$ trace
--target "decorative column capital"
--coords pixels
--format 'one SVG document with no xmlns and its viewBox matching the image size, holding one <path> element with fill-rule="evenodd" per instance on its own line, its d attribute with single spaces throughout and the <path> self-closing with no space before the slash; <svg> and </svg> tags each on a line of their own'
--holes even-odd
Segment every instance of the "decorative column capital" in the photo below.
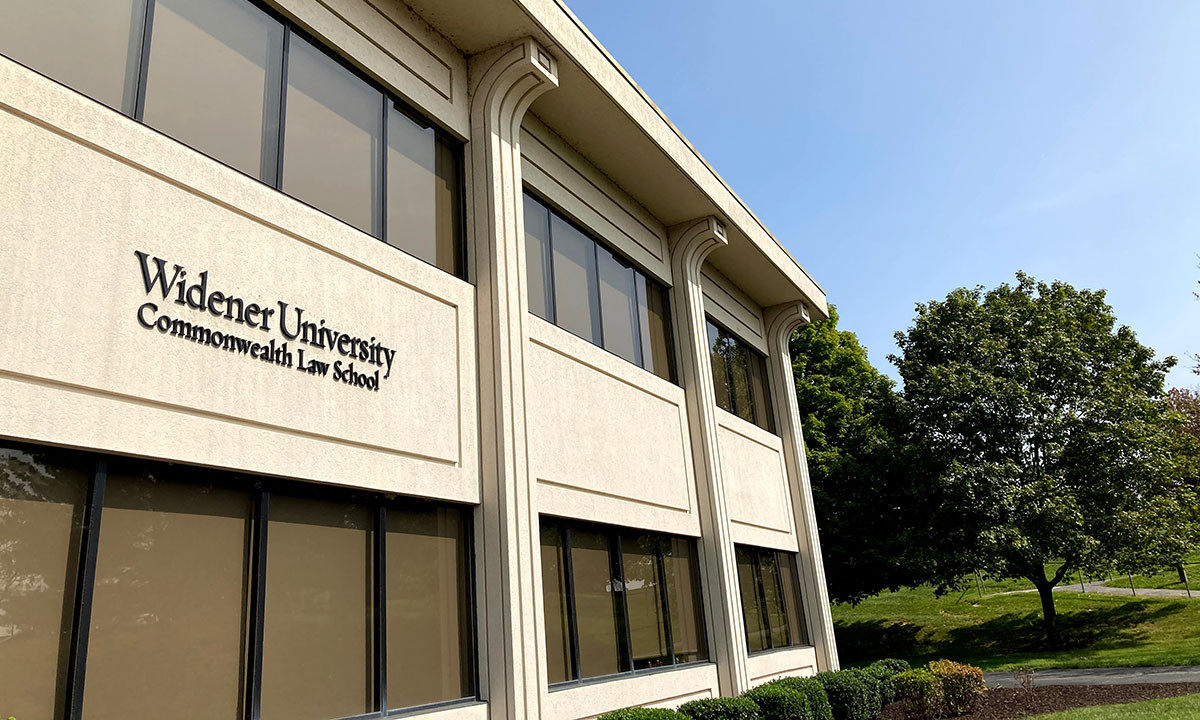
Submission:
<svg viewBox="0 0 1200 720">
<path fill-rule="evenodd" d="M 802 300 L 772 306 L 764 310 L 768 343 L 771 350 L 785 356 L 789 354 L 791 336 L 796 329 L 811 322 L 811 317 L 807 305 Z"/>
<path fill-rule="evenodd" d="M 724 223 L 716 216 L 706 216 L 672 226 L 668 231 L 673 270 L 681 275 L 675 279 L 677 283 L 685 279 L 699 281 L 701 268 L 705 259 L 714 251 L 729 244 Z"/>
<path fill-rule="evenodd" d="M 495 129 L 494 122 L 509 125 L 510 133 L 517 130 L 525 112 L 535 99 L 545 92 L 558 86 L 557 61 L 543 46 L 530 36 L 495 47 L 471 57 L 468 64 L 468 89 L 471 100 L 470 111 L 473 137 L 481 130 Z"/>
</svg>

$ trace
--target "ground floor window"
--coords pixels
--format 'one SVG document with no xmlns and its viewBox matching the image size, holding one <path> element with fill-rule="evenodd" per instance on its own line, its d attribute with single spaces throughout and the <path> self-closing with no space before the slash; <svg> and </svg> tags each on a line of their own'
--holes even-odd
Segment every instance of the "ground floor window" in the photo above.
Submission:
<svg viewBox="0 0 1200 720">
<path fill-rule="evenodd" d="M 543 516 L 541 523 L 541 559 L 549 683 L 554 684 L 706 660 L 708 656 L 699 587 L 696 545 L 693 539 L 604 526 L 576 523 Z"/>
<path fill-rule="evenodd" d="M 17 445 L 0 445 L 0 678 L 23 691 L 0 696 L 0 716 L 32 720 L 93 720 L 155 716 L 200 720 L 327 720 L 354 716 L 381 717 L 404 708 L 475 697 L 469 510 L 459 507 L 169 465 Z"/>
<path fill-rule="evenodd" d="M 739 545 L 735 549 L 743 614 L 749 652 L 757 652 L 793 646 L 806 646 L 810 644 L 804 617 L 795 553 Z"/>
</svg>

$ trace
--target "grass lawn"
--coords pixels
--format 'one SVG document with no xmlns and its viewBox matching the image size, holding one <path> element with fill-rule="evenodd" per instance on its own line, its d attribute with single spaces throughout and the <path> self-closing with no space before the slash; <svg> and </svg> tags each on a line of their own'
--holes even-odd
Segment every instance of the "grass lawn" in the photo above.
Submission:
<svg viewBox="0 0 1200 720">
<path fill-rule="evenodd" d="M 1118 705 L 1099 706 L 1034 716 L 1029 720 L 1194 720 L 1200 717 L 1200 695 L 1187 695 L 1182 697 Z"/>
<path fill-rule="evenodd" d="M 884 657 L 904 658 L 915 665 L 943 657 L 980 666 L 986 670 L 1006 670 L 1022 665 L 1040 668 L 1200 665 L 1200 601 L 1071 593 L 1055 594 L 1059 620 L 1068 646 L 1049 650 L 1042 643 L 1040 602 L 1037 593 L 986 596 L 980 599 L 975 591 L 936 598 L 928 588 L 881 594 L 854 607 L 839 603 L 833 610 L 839 654 L 845 665 L 863 664 Z"/>
<path fill-rule="evenodd" d="M 1179 579 L 1177 571 L 1170 569 L 1149 575 L 1134 575 L 1132 579 L 1135 588 L 1155 588 L 1184 590 L 1185 586 Z M 1194 554 L 1185 560 L 1185 567 L 1192 592 L 1200 598 L 1200 554 Z M 1115 576 L 1112 580 L 1104 584 L 1110 587 L 1129 588 L 1129 576 Z"/>
</svg>

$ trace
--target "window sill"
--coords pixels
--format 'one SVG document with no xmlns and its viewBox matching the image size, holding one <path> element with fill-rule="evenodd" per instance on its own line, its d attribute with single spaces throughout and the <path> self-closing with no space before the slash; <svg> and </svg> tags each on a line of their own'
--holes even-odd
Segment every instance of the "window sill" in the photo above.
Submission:
<svg viewBox="0 0 1200 720">
<path fill-rule="evenodd" d="M 703 660 L 640 670 L 636 670 L 557 683 L 548 686 L 549 692 L 553 693 L 588 686 L 611 682 L 656 675 L 711 665 L 716 666 L 712 660 Z"/>
</svg>

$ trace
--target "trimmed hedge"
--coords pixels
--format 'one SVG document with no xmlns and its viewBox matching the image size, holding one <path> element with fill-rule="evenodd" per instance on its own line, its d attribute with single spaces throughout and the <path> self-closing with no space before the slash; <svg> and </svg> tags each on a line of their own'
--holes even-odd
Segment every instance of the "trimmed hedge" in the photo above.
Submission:
<svg viewBox="0 0 1200 720">
<path fill-rule="evenodd" d="M 811 720 L 808 701 L 805 695 L 782 685 L 774 684 L 765 684 L 748 690 L 743 696 L 752 700 L 759 706 L 764 720 Z"/>
<path fill-rule="evenodd" d="M 901 673 L 893 678 L 898 698 L 906 702 L 908 717 L 918 720 L 932 720 L 941 716 L 944 703 L 942 680 L 927 668 L 920 668 Z"/>
<path fill-rule="evenodd" d="M 687 716 L 675 710 L 660 708 L 644 708 L 637 707 L 618 710 L 601 715 L 597 720 L 688 720 Z"/>
<path fill-rule="evenodd" d="M 833 720 L 833 712 L 826 692 L 820 681 L 814 677 L 784 677 L 772 681 L 766 684 L 783 686 L 801 694 L 807 698 L 811 720 Z"/>
<path fill-rule="evenodd" d="M 877 687 L 867 685 L 863 679 L 866 675 L 862 672 L 850 670 L 842 670 L 834 672 L 819 673 L 816 677 L 825 690 L 832 709 L 834 720 L 871 720 L 879 711 L 878 707 L 879 700 Z"/>
<path fill-rule="evenodd" d="M 733 698 L 710 698 L 691 701 L 679 707 L 678 712 L 692 720 L 764 720 L 758 705 L 751 699 L 745 696 Z"/>
<path fill-rule="evenodd" d="M 939 678 L 942 684 L 944 697 L 943 712 L 948 717 L 962 715 L 972 710 L 984 693 L 985 687 L 983 673 L 980 668 L 947 660 L 939 660 L 928 663 L 928 670 Z"/>
<path fill-rule="evenodd" d="M 884 659 L 876 662 L 865 668 L 864 672 L 870 674 L 878 681 L 881 700 L 881 704 L 885 706 L 897 700 L 893 678 L 900 673 L 907 671 L 912 668 L 906 661 L 895 659 Z"/>
</svg>

